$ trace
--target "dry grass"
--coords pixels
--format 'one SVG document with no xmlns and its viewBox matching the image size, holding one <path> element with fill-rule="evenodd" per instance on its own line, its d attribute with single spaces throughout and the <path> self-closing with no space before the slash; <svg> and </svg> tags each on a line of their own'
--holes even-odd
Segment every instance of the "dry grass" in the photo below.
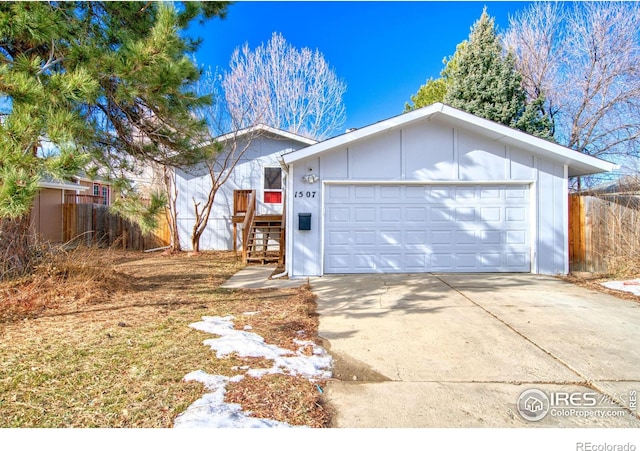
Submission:
<svg viewBox="0 0 640 451">
<path fill-rule="evenodd" d="M 587 277 L 583 276 L 579 273 L 570 274 L 563 277 L 564 280 L 586 288 L 608 294 L 621 299 L 632 301 L 640 303 L 640 297 L 632 293 L 619 290 L 610 289 L 600 284 L 602 283 L 614 280 L 631 279 L 636 279 L 640 278 L 640 274 L 637 272 L 629 272 L 629 273 L 610 275 L 588 275 Z"/>
<path fill-rule="evenodd" d="M 325 385 L 321 383 L 311 382 L 304 378 L 278 374 L 264 376 L 259 379 L 246 376 L 242 381 L 228 385 L 225 400 L 241 404 L 244 410 L 250 411 L 256 417 L 273 419 L 295 425 L 305 425 L 313 427 L 325 427 L 329 424 L 331 417 L 331 409 L 324 403 L 321 393 Z"/>
<path fill-rule="evenodd" d="M 91 250 L 84 249 L 60 255 L 40 267 L 32 277 L 0 284 L 2 320 L 0 332 L 0 427 L 170 427 L 175 417 L 204 393 L 201 384 L 182 382 L 184 375 L 198 368 L 212 374 L 236 375 L 232 367 L 247 364 L 244 360 L 234 357 L 219 360 L 201 341 L 211 337 L 187 326 L 204 315 L 235 315 L 238 329 L 249 322 L 269 342 L 293 349 L 293 338 L 315 336 L 317 325 L 312 294 L 304 289 L 273 291 L 231 291 L 218 288 L 222 282 L 240 268 L 233 253 L 204 253 L 197 257 Z M 296 405 L 296 409 L 283 408 L 282 421 L 313 426 L 325 424 L 318 418 L 325 407 L 316 400 L 317 388 L 305 381 L 291 382 L 289 386 L 299 388 L 285 391 L 268 380 L 245 390 L 247 399 L 278 399 L 286 406 Z M 261 311 L 259 315 L 247 318 L 241 315 L 247 311 Z"/>
</svg>

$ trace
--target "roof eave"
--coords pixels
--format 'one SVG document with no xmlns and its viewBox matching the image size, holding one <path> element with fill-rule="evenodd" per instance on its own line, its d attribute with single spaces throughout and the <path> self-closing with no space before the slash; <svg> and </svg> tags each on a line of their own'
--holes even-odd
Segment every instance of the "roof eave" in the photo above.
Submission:
<svg viewBox="0 0 640 451">
<path fill-rule="evenodd" d="M 308 145 L 313 145 L 317 143 L 317 141 L 297 134 L 279 129 L 263 124 L 259 124 L 232 132 L 227 133 L 214 138 L 212 142 L 217 143 L 223 143 L 227 141 L 237 139 L 253 133 L 257 134 L 264 133 L 268 133 Z"/>
<path fill-rule="evenodd" d="M 431 116 L 441 116 L 467 127 L 479 128 L 493 140 L 500 141 L 528 150 L 535 154 L 542 154 L 569 166 L 569 176 L 573 177 L 611 171 L 618 167 L 614 164 L 573 150 L 552 142 L 474 115 L 441 103 L 436 103 L 429 106 L 385 120 L 322 142 L 284 155 L 285 164 L 293 163 L 336 148 L 347 146 L 352 143 L 389 131 L 402 126 L 406 126 Z"/>
<path fill-rule="evenodd" d="M 54 182 L 42 181 L 38 183 L 40 188 L 44 188 L 64 190 L 70 190 L 85 191 L 89 190 L 89 187 L 68 183 Z"/>
</svg>

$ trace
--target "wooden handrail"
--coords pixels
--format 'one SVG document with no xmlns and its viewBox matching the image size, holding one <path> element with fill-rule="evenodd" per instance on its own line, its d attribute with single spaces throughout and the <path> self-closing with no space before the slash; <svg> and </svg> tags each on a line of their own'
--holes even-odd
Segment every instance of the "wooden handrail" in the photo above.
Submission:
<svg viewBox="0 0 640 451">
<path fill-rule="evenodd" d="M 244 263 L 248 262 L 247 261 L 247 251 L 249 236 L 253 223 L 255 215 L 256 205 L 256 191 L 253 189 L 249 195 L 247 209 L 242 226 L 242 258 Z"/>
<path fill-rule="evenodd" d="M 235 217 L 241 213 L 246 213 L 248 206 L 250 202 L 249 197 L 253 192 L 255 195 L 255 190 L 234 190 L 234 211 L 233 213 Z M 255 197 L 254 202 L 255 204 Z"/>
</svg>

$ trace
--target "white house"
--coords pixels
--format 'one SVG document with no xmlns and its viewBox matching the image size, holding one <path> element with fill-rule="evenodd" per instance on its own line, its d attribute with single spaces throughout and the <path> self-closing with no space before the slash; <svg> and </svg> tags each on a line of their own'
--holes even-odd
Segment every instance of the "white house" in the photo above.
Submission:
<svg viewBox="0 0 640 451">
<path fill-rule="evenodd" d="M 256 218 L 281 216 L 283 212 L 285 172 L 281 165 L 282 155 L 316 143 L 311 139 L 263 125 L 260 125 L 219 137 L 216 141 L 224 145 L 224 150 L 219 154 L 214 163 L 215 173 L 230 176 L 217 192 L 207 227 L 200 241 L 201 249 L 214 250 L 234 250 L 234 225 L 239 226 L 240 215 L 245 213 L 248 192 L 255 190 Z M 195 218 L 194 202 L 204 205 L 212 185 L 212 180 L 206 165 L 202 164 L 191 168 L 176 171 L 178 225 L 182 249 L 191 250 L 191 236 Z M 233 169 L 229 170 L 229 160 L 238 159 Z M 240 245 L 239 234 L 235 245 Z"/>
<path fill-rule="evenodd" d="M 555 274 L 568 272 L 568 177 L 611 171 L 615 165 L 439 103 L 284 154 L 283 160 L 287 168 L 286 249 L 286 271 L 293 277 L 339 273 L 436 272 L 516 272 Z M 218 228 L 228 231 L 224 222 Z M 266 159 L 275 152 L 264 153 Z"/>
</svg>

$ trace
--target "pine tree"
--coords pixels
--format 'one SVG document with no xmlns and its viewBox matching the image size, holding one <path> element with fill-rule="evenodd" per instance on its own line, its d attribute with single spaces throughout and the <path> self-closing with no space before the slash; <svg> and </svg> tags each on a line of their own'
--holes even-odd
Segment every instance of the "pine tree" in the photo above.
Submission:
<svg viewBox="0 0 640 451">
<path fill-rule="evenodd" d="M 495 26 L 495 22 L 484 9 L 480 18 L 473 26 L 466 45 L 459 46 L 455 56 L 456 62 L 448 77 L 447 91 L 443 101 L 447 104 L 487 119 L 495 121 L 546 138 L 550 137 L 550 124 L 547 118 L 540 114 L 540 104 L 534 102 L 528 106 L 525 92 L 522 85 L 522 77 L 516 69 L 514 55 L 505 52 Z"/>
<path fill-rule="evenodd" d="M 4 2 L 0 6 L 0 221 L 0 256 L 3 260 L 3 274 L 11 264 L 19 270 L 28 266 L 27 262 L 7 263 L 8 258 L 14 261 L 15 250 L 8 254 L 8 245 L 18 236 L 28 236 L 28 216 L 41 179 L 45 176 L 63 180 L 83 169 L 90 173 L 105 171 L 102 175 L 116 179 L 125 187 L 127 181 L 121 175 L 123 170 L 130 170 L 135 162 L 154 162 L 170 165 L 188 164 L 203 155 L 197 140 L 204 136 L 205 124 L 192 114 L 193 110 L 212 101 L 210 97 L 200 97 L 186 88 L 199 78 L 199 71 L 187 56 L 199 43 L 180 35 L 193 19 L 224 15 L 227 2 L 186 2 L 178 7 L 159 2 Z M 28 255 L 28 250 L 22 249 L 20 254 Z"/>
<path fill-rule="evenodd" d="M 444 102 L 448 87 L 451 80 L 451 76 L 457 65 L 457 58 L 462 48 L 466 45 L 466 40 L 457 45 L 456 52 L 451 57 L 442 59 L 444 66 L 440 73 L 440 78 L 435 79 L 431 78 L 423 85 L 418 89 L 417 93 L 410 97 L 412 103 L 405 103 L 405 108 L 404 112 L 406 112 L 430 105 L 437 102 Z"/>
</svg>

